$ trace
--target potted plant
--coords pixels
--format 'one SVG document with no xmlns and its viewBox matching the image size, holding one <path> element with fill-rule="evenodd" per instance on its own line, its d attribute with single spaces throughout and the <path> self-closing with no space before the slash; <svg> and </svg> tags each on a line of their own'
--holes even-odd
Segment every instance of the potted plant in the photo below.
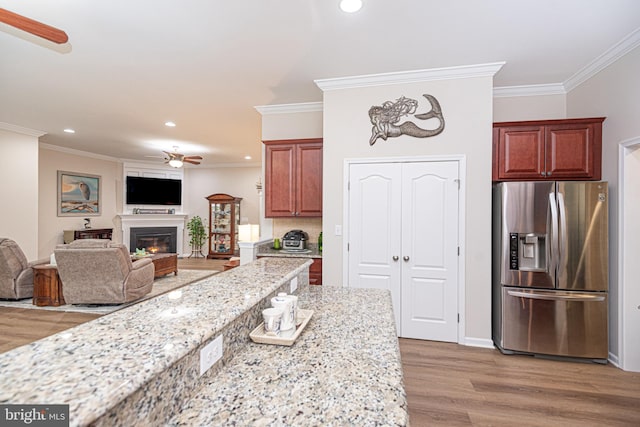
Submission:
<svg viewBox="0 0 640 427">
<path fill-rule="evenodd" d="M 201 251 L 201 247 L 205 242 L 207 237 L 206 228 L 202 221 L 201 217 L 196 215 L 191 218 L 187 223 L 187 227 L 190 239 L 189 243 L 190 243 L 192 251 L 191 255 L 189 257 L 193 256 L 198 257 L 204 257 Z"/>
</svg>

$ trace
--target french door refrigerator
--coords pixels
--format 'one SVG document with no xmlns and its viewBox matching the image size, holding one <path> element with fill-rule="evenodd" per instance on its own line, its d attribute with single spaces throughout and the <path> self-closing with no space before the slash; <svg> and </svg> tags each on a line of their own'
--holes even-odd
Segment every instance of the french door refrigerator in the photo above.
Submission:
<svg viewBox="0 0 640 427">
<path fill-rule="evenodd" d="M 493 263 L 492 267 L 493 295 L 493 316 L 492 323 L 494 344 L 504 353 L 527 353 L 592 359 L 602 361 L 608 358 L 608 202 L 607 183 L 582 181 L 560 182 L 505 182 L 493 185 Z"/>
</svg>

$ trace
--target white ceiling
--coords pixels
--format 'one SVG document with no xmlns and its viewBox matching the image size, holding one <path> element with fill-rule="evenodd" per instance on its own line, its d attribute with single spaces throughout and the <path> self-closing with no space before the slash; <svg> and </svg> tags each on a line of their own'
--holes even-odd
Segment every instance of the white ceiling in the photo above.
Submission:
<svg viewBox="0 0 640 427">
<path fill-rule="evenodd" d="M 507 61 L 495 78 L 495 87 L 562 83 L 640 26 L 640 1 L 634 0 L 364 0 L 364 7 L 356 14 L 345 14 L 338 9 L 339 0 L 93 0 L 40 0 L 0 1 L 1 7 L 66 31 L 70 42 L 59 47 L 0 23 L 0 123 L 47 132 L 40 140 L 49 144 L 123 159 L 148 161 L 177 145 L 181 153 L 204 155 L 203 166 L 245 162 L 244 155 L 260 160 L 261 118 L 253 106 L 322 101 L 322 92 L 312 81 L 320 79 Z M 163 126 L 168 119 L 178 123 L 174 129 Z M 62 131 L 67 127 L 77 130 L 72 136 Z"/>
</svg>

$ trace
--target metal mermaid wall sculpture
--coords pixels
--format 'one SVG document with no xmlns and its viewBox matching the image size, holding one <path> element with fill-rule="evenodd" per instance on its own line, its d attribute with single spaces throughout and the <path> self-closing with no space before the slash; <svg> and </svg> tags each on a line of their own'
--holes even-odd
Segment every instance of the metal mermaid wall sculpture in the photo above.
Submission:
<svg viewBox="0 0 640 427">
<path fill-rule="evenodd" d="M 418 101 L 402 96 L 394 102 L 390 101 L 386 101 L 380 106 L 372 106 L 368 113 L 372 124 L 373 124 L 371 137 L 369 141 L 370 145 L 374 145 L 378 138 L 385 140 L 390 137 L 397 137 L 402 135 L 406 135 L 421 138 L 431 137 L 439 134 L 443 132 L 445 125 L 445 121 L 441 109 L 440 104 L 434 96 L 425 93 L 424 96 L 431 105 L 431 110 L 425 113 L 419 114 L 414 114 L 418 107 Z M 433 118 L 437 118 L 439 122 L 439 126 L 433 130 L 421 128 L 411 121 L 406 121 L 401 124 L 397 124 L 403 117 L 413 115 L 416 119 L 427 120 Z"/>
</svg>

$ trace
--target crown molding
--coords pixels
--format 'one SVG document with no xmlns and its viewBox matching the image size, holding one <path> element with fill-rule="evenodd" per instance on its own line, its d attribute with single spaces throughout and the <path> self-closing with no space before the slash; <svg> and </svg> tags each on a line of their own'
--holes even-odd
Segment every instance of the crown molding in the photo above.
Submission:
<svg viewBox="0 0 640 427">
<path fill-rule="evenodd" d="M 421 70 L 365 75 L 360 76 L 313 80 L 317 86 L 324 91 L 386 85 L 450 79 L 480 77 L 492 77 L 504 66 L 505 62 L 490 63 L 474 65 L 439 68 Z"/>
<path fill-rule="evenodd" d="M 40 137 L 47 133 L 43 131 L 26 128 L 20 126 L 14 125 L 8 123 L 0 122 L 0 129 L 17 133 L 29 136 Z"/>
<path fill-rule="evenodd" d="M 564 86 L 567 92 L 572 90 L 592 77 L 640 45 L 640 28 L 638 28 L 592 61 L 564 82 Z"/>
<path fill-rule="evenodd" d="M 296 113 L 319 112 L 323 111 L 323 102 L 308 102 L 306 103 L 280 104 L 257 106 L 253 107 L 262 115 Z"/>
<path fill-rule="evenodd" d="M 118 162 L 123 162 L 123 160 L 114 157 L 78 150 L 49 144 L 40 142 L 39 144 L 40 148 L 56 151 L 79 156 L 97 159 L 102 160 Z"/>
<path fill-rule="evenodd" d="M 495 87 L 493 90 L 493 97 L 496 98 L 510 97 L 529 96 L 556 95 L 566 95 L 566 91 L 564 85 L 561 83 L 555 83 L 553 84 L 545 84 L 529 85 L 515 86 Z"/>
</svg>

